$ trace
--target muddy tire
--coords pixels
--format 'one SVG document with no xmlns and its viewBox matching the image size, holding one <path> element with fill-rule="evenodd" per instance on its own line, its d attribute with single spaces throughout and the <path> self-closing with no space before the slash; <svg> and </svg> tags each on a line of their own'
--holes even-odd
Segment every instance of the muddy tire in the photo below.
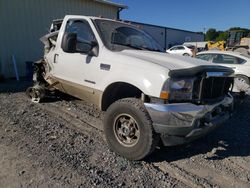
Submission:
<svg viewBox="0 0 250 188">
<path fill-rule="evenodd" d="M 126 98 L 117 101 L 110 106 L 107 111 L 105 115 L 104 122 L 104 131 L 106 139 L 109 145 L 111 150 L 126 158 L 130 160 L 140 160 L 144 158 L 153 152 L 159 140 L 159 136 L 154 131 L 152 125 L 152 121 L 142 101 L 138 99 L 132 98 Z"/>
</svg>

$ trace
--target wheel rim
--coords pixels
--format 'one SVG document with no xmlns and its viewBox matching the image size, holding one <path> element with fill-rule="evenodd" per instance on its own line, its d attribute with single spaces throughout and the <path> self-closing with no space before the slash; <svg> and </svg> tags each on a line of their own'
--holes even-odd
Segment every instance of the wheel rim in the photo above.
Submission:
<svg viewBox="0 0 250 188">
<path fill-rule="evenodd" d="M 115 136 L 119 143 L 126 147 L 131 147 L 135 146 L 138 142 L 140 137 L 140 132 L 138 124 L 134 118 L 128 114 L 121 114 L 117 116 L 114 122 L 113 129 Z"/>
<path fill-rule="evenodd" d="M 248 89 L 249 85 L 245 79 L 240 77 L 236 77 L 235 80 L 235 84 L 238 91 L 246 91 Z"/>
</svg>

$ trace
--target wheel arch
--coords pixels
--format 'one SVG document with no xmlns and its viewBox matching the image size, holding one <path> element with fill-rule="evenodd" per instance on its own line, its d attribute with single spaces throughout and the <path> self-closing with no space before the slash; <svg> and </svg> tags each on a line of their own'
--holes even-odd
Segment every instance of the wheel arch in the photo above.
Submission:
<svg viewBox="0 0 250 188">
<path fill-rule="evenodd" d="M 141 98 L 143 91 L 137 87 L 129 83 L 123 82 L 115 82 L 107 86 L 102 95 L 100 105 L 101 110 L 106 111 L 109 106 L 116 101 L 123 98 L 127 98 L 132 97 L 137 98 Z"/>
<path fill-rule="evenodd" d="M 235 77 L 239 76 L 237 77 L 242 77 L 248 79 L 249 84 L 250 82 L 250 77 L 249 77 L 246 75 L 242 73 L 237 73 L 236 72 Z"/>
</svg>

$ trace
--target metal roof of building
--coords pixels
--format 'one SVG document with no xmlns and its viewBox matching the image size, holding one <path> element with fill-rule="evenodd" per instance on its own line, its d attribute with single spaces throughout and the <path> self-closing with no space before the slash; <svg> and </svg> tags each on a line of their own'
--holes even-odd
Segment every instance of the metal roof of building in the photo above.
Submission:
<svg viewBox="0 0 250 188">
<path fill-rule="evenodd" d="M 118 7 L 123 9 L 127 9 L 129 7 L 125 5 L 124 4 L 116 3 L 110 1 L 104 0 L 94 0 L 94 1 L 105 4 Z"/>
</svg>

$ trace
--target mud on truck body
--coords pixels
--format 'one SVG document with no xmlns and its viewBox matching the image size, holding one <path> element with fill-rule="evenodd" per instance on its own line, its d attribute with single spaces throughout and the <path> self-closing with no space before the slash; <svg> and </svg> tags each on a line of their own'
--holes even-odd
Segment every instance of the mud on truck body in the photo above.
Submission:
<svg viewBox="0 0 250 188">
<path fill-rule="evenodd" d="M 53 88 L 94 104 L 102 111 L 106 111 L 103 126 L 104 133 L 110 149 L 131 160 L 139 160 L 149 155 L 155 148 L 160 140 L 166 146 L 183 144 L 191 141 L 209 132 L 227 120 L 232 109 L 233 99 L 229 92 L 233 84 L 233 69 L 214 65 L 204 61 L 191 58 L 171 55 L 166 53 L 150 36 L 133 25 L 118 21 L 94 17 L 68 15 L 62 20 L 57 20 L 53 22 L 50 33 L 41 38 L 45 46 L 45 51 L 43 59 L 37 62 L 34 77 L 34 86 L 28 89 L 28 94 L 34 102 L 39 102 L 46 90 Z"/>
</svg>

